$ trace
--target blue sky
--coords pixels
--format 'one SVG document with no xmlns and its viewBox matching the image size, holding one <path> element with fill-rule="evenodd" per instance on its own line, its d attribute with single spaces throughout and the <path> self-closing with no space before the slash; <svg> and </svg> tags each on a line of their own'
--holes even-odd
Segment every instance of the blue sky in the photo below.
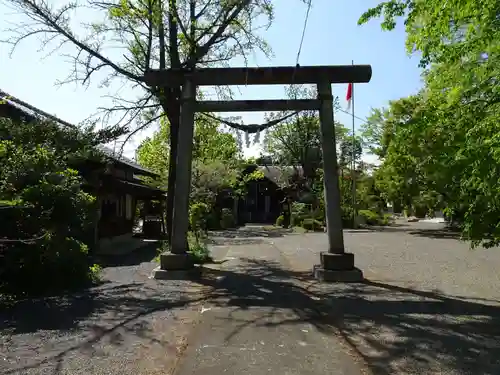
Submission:
<svg viewBox="0 0 500 375">
<path fill-rule="evenodd" d="M 379 3 L 375 0 L 313 0 L 300 60 L 300 65 L 329 65 L 357 63 L 372 65 L 373 75 L 370 83 L 355 85 L 355 110 L 357 116 L 363 118 L 367 116 L 371 108 L 385 106 L 387 102 L 416 92 L 422 86 L 417 58 L 408 56 L 405 50 L 405 34 L 402 25 L 392 32 L 382 32 L 377 20 L 363 26 L 357 26 L 357 20 L 364 10 Z M 109 93 L 109 89 L 92 86 L 86 89 L 70 84 L 62 86 L 55 86 L 56 80 L 64 78 L 69 68 L 64 57 L 54 55 L 49 57 L 37 52 L 40 44 L 35 37 L 25 42 L 12 57 L 8 56 L 8 46 L 0 44 L 0 88 L 21 99 L 39 108 L 71 123 L 78 123 L 94 113 L 106 100 L 102 98 Z M 262 34 L 273 49 L 274 56 L 271 60 L 258 54 L 248 65 L 267 66 L 294 65 L 302 31 L 306 7 L 297 0 L 274 0 L 276 18 L 271 28 Z M 284 97 L 284 88 L 279 86 L 256 86 L 239 88 L 241 99 L 271 99 Z M 264 113 L 240 113 L 246 123 L 259 123 L 263 121 Z M 126 148 L 126 153 L 131 156 L 136 145 L 154 130 L 154 126 L 138 136 Z M 9 15 L 0 22 L 0 29 L 6 29 L 6 19 L 14 21 L 18 18 L 0 2 L 0 14 Z M 341 104 L 345 107 L 346 85 L 333 85 L 334 94 L 340 97 Z M 335 118 L 351 128 L 351 116 L 338 112 Z M 253 146 L 244 153 L 251 156 L 259 153 L 259 146 Z M 230 65 L 237 66 L 244 65 L 242 60 L 236 60 Z M 356 119 L 356 128 L 363 122 Z"/>
</svg>

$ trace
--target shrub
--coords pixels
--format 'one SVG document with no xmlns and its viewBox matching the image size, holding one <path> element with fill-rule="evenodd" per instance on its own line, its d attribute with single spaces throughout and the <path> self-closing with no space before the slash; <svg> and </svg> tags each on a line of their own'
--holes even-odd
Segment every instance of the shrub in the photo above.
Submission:
<svg viewBox="0 0 500 375">
<path fill-rule="evenodd" d="M 102 268 L 101 266 L 97 264 L 94 264 L 89 267 L 89 277 L 91 282 L 95 283 L 99 281 L 100 279 L 100 274 L 102 270 Z"/>
<path fill-rule="evenodd" d="M 189 252 L 195 264 L 203 264 L 212 261 L 210 251 L 206 243 L 202 242 L 197 238 L 193 236 L 188 237 L 189 248 Z"/>
<path fill-rule="evenodd" d="M 425 218 L 426 215 L 429 210 L 429 208 L 423 204 L 414 204 L 413 208 L 414 214 L 415 217 L 420 218 Z"/>
<path fill-rule="evenodd" d="M 363 217 L 367 225 L 379 225 L 381 220 L 379 214 L 373 211 L 369 210 L 359 210 L 358 214 Z"/>
<path fill-rule="evenodd" d="M 294 202 L 292 203 L 291 212 L 291 225 L 294 226 L 302 226 L 303 221 L 307 218 L 311 218 L 312 216 L 307 204 L 298 202 Z"/>
<path fill-rule="evenodd" d="M 0 220 L 2 224 L 0 238 L 0 287 L 4 293 L 21 294 L 39 294 L 77 288 L 97 279 L 100 268 L 92 264 L 88 255 L 94 240 L 93 224 L 97 218 L 96 199 L 81 189 L 86 182 L 73 167 L 77 167 L 81 160 L 101 157 L 94 151 L 94 146 L 104 140 L 102 133 L 94 133 L 89 130 L 62 130 L 55 124 L 42 122 L 18 123 L 5 119 L 0 120 L 0 197 L 4 200 L 11 202 L 11 208 L 0 210 Z"/>
<path fill-rule="evenodd" d="M 325 217 L 324 207 L 318 207 L 312 211 L 311 214 L 312 218 L 322 223 L 325 223 L 326 220 Z"/>
<path fill-rule="evenodd" d="M 341 207 L 342 223 L 343 228 L 352 228 L 353 226 L 353 221 L 354 211 L 351 206 L 345 206 L 345 205 Z"/>
<path fill-rule="evenodd" d="M 190 246 L 189 254 L 190 254 L 195 264 L 203 264 L 208 262 L 211 260 L 210 253 L 210 252 L 206 244 L 200 243 L 198 242 Z"/>
<path fill-rule="evenodd" d="M 157 249 L 157 256 L 155 257 L 155 261 L 159 262 L 160 260 L 160 255 L 163 253 L 170 252 L 170 246 L 168 242 L 169 241 L 164 240 L 159 242 L 159 246 Z"/>
<path fill-rule="evenodd" d="M 291 212 L 292 216 L 302 217 L 307 216 L 309 212 L 308 205 L 304 203 L 297 202 L 293 202 L 291 206 Z"/>
<path fill-rule="evenodd" d="M 381 215 L 373 211 L 369 210 L 361 210 L 357 213 L 363 217 L 367 225 L 389 225 L 392 219 L 392 215 L 388 214 Z"/>
<path fill-rule="evenodd" d="M 277 218 L 276 222 L 276 226 L 282 226 L 284 221 L 284 217 L 285 216 L 281 215 Z"/>
<path fill-rule="evenodd" d="M 210 212 L 210 207 L 206 203 L 198 202 L 200 203 L 195 203 L 190 206 L 189 211 L 189 222 L 191 229 L 197 236 L 204 232 L 206 232 L 208 228 L 208 220 Z"/>
<path fill-rule="evenodd" d="M 315 231 L 322 230 L 323 228 L 323 226 L 321 222 L 312 218 L 307 218 L 305 219 L 304 219 L 301 226 L 305 229 L 308 230 Z"/>
<path fill-rule="evenodd" d="M 381 221 L 381 225 L 390 225 L 393 221 L 393 216 L 390 214 L 383 214 L 382 217 Z"/>
<path fill-rule="evenodd" d="M 291 226 L 301 226 L 304 219 L 303 217 L 297 216 L 292 215 L 290 220 L 291 222 Z"/>
</svg>

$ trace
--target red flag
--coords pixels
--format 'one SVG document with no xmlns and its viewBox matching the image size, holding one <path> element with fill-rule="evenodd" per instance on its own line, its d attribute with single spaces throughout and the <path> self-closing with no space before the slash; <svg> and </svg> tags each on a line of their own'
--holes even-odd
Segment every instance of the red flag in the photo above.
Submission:
<svg viewBox="0 0 500 375">
<path fill-rule="evenodd" d="M 346 96 L 346 101 L 348 102 L 347 109 L 349 109 L 351 105 L 352 99 L 352 83 L 349 83 L 348 86 Z"/>
</svg>

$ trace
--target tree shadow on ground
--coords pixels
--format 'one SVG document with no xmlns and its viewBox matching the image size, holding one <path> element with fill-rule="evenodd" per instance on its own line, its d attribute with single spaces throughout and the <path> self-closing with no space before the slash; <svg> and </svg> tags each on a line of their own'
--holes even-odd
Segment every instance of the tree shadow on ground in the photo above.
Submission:
<svg viewBox="0 0 500 375">
<path fill-rule="evenodd" d="M 256 227 L 243 227 L 241 228 L 229 229 L 214 231 L 210 231 L 210 235 L 214 237 L 235 238 L 246 238 L 261 237 L 270 238 L 283 237 L 283 236 L 291 233 L 293 231 L 290 229 L 281 228 L 275 227 L 277 228 L 268 229 Z"/>
<path fill-rule="evenodd" d="M 416 223 L 400 224 L 385 226 L 372 226 L 357 230 L 349 230 L 349 232 L 391 232 L 389 233 L 400 232 L 410 234 L 416 236 L 437 239 L 455 239 L 460 240 L 461 238 L 460 231 L 446 226 L 442 224 L 421 224 L 423 223 Z"/>
<path fill-rule="evenodd" d="M 429 229 L 423 230 L 411 231 L 408 233 L 416 236 L 437 239 L 453 239 L 460 240 L 461 238 L 461 233 L 456 230 L 449 229 L 445 228 L 446 229 L 433 230 Z"/>
<path fill-rule="evenodd" d="M 241 267 L 229 270 L 211 269 L 197 282 L 213 291 L 208 295 L 190 291 L 175 281 L 162 282 L 151 280 L 118 284 L 107 283 L 83 293 L 56 299 L 28 300 L 0 311 L 0 329 L 4 360 L 1 366 L 12 365 L 4 374 L 29 373 L 60 373 L 62 368 L 72 361 L 81 367 L 83 357 L 93 357 L 99 366 L 106 357 L 126 356 L 132 350 L 138 361 L 157 353 L 161 357 L 176 352 L 171 339 L 165 337 L 176 320 L 175 311 L 186 309 L 209 299 L 211 304 L 244 310 L 256 307 L 266 308 L 281 318 L 272 320 L 259 318 L 241 323 L 230 335 L 234 335 L 247 326 L 258 325 L 268 327 L 309 323 L 325 334 L 340 336 L 365 362 L 376 375 L 415 373 L 478 373 L 488 375 L 498 374 L 500 370 L 500 307 L 489 301 L 472 301 L 435 292 L 423 291 L 375 281 L 353 284 L 323 284 L 312 281 L 310 272 L 293 272 L 282 267 L 279 263 L 266 260 L 239 259 Z M 46 340 L 47 331 L 57 331 L 62 341 Z M 29 346 L 28 358 L 19 363 L 19 351 Z M 285 318 L 277 312 L 284 309 L 294 312 L 294 317 Z M 123 372 L 108 368 L 110 374 Z M 40 337 L 32 335 L 41 331 Z"/>
<path fill-rule="evenodd" d="M 93 361 L 85 358 L 95 358 L 95 362 L 88 366 L 99 367 L 101 362 L 111 358 L 130 355 L 130 349 L 137 347 L 134 351 L 138 361 L 150 355 L 152 350 L 156 350 L 162 358 L 172 352 L 174 359 L 178 349 L 168 334 L 177 319 L 175 312 L 181 311 L 203 301 L 204 297 L 198 292 L 189 291 L 178 282 L 174 284 L 150 280 L 150 282 L 135 282 L 123 284 L 106 283 L 86 291 L 64 296 L 22 300 L 0 308 L 0 347 L 2 347 L 2 374 L 61 373 L 71 373 L 66 366 L 82 366 Z M 110 370 L 110 374 L 121 373 Z M 136 370 L 131 369 L 130 375 Z M 141 347 L 144 352 L 141 357 Z M 86 373 L 93 373 L 90 369 Z M 157 329 L 159 323 L 161 328 Z"/>
<path fill-rule="evenodd" d="M 214 301 L 220 301 L 220 305 L 244 309 L 255 307 L 264 307 L 274 311 L 285 309 L 292 310 L 298 318 L 275 321 L 271 323 L 260 318 L 242 323 L 231 335 L 251 325 L 270 325 L 311 323 L 322 332 L 333 335 L 340 335 L 353 351 L 362 357 L 374 374 L 437 373 L 482 374 L 491 375 L 500 373 L 500 306 L 457 298 L 433 292 L 421 291 L 373 281 L 355 284 L 321 284 L 312 282 L 310 273 L 293 273 L 272 262 L 243 259 L 245 265 L 240 272 L 215 271 L 221 281 L 214 285 Z"/>
<path fill-rule="evenodd" d="M 106 267 L 129 266 L 138 265 L 145 262 L 149 262 L 153 261 L 158 254 L 158 249 L 160 245 L 158 242 L 151 242 L 146 245 L 127 254 L 123 255 L 97 255 L 93 257 L 95 262 L 102 267 Z"/>
<path fill-rule="evenodd" d="M 262 228 L 256 227 L 243 227 L 241 228 L 229 229 L 213 231 L 209 231 L 208 243 L 211 245 L 247 245 L 264 243 L 269 238 L 275 238 L 282 237 L 293 232 L 291 229 L 277 228 L 267 229 L 263 227 Z"/>
</svg>

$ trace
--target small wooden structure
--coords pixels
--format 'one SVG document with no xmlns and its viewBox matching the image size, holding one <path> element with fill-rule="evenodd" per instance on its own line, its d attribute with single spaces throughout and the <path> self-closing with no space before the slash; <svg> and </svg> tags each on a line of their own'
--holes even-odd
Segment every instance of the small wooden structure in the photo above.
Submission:
<svg viewBox="0 0 500 375">
<path fill-rule="evenodd" d="M 141 166 L 132 160 L 121 155 L 117 155 L 111 149 L 99 145 L 99 149 L 105 156 L 103 162 L 87 161 L 75 167 L 88 183 L 82 189 L 96 196 L 99 203 L 98 214 L 98 220 L 95 224 L 95 247 L 102 252 L 114 251 L 114 248 L 120 248 L 125 252 L 131 250 L 130 246 L 140 246 L 138 242 L 132 240 L 134 225 L 136 221 L 136 208 L 139 201 L 147 202 L 152 201 L 163 202 L 167 197 L 163 190 L 148 186 L 142 182 L 141 177 L 157 178 L 157 174 Z M 41 119 L 53 121 L 63 126 L 74 126 L 5 93 L 0 90 L 0 117 L 6 117 L 20 122 Z"/>
<path fill-rule="evenodd" d="M 96 197 L 99 203 L 98 219 L 95 236 L 96 241 L 102 251 L 106 252 L 106 248 L 112 247 L 117 241 L 121 243 L 128 240 L 132 237 L 135 224 L 139 218 L 136 213 L 138 202 L 143 201 L 145 209 L 140 215 L 143 220 L 148 214 L 149 201 L 155 201 L 160 203 L 165 200 L 166 196 L 163 190 L 147 186 L 139 179 L 141 176 L 156 177 L 156 174 L 142 167 L 131 160 L 123 157 L 114 157 L 110 155 L 108 160 L 99 165 L 90 162 L 78 168 L 81 173 L 89 183 L 83 188 Z"/>
<path fill-rule="evenodd" d="M 257 171 L 263 173 L 263 178 L 258 180 L 250 180 L 246 185 L 246 194 L 238 200 L 237 207 L 237 213 L 238 223 L 242 224 L 247 223 L 274 224 L 281 213 L 281 206 L 280 202 L 285 198 L 286 192 L 282 187 L 282 180 L 283 171 L 286 167 L 271 165 L 253 165 L 246 168 L 242 174 L 248 174 Z"/>
</svg>

